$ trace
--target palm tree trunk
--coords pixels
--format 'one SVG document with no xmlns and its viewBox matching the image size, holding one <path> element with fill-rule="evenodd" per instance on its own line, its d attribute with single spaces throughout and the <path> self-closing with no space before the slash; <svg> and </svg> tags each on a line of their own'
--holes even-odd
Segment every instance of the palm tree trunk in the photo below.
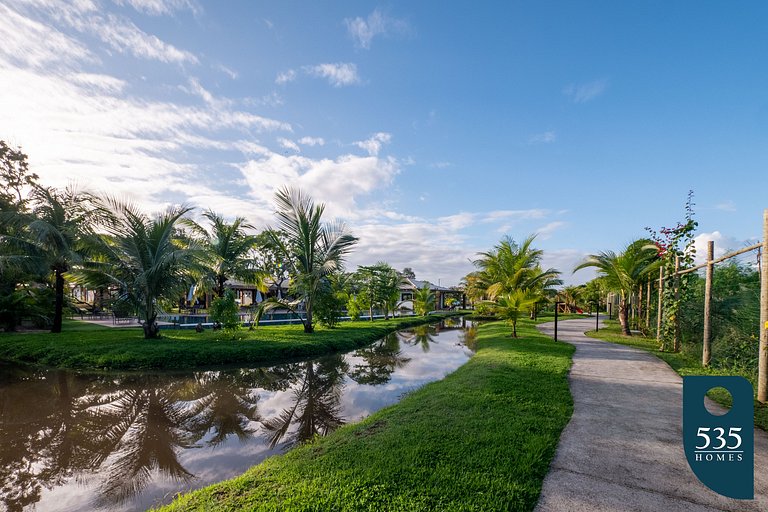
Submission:
<svg viewBox="0 0 768 512">
<path fill-rule="evenodd" d="M 310 334 L 314 332 L 313 323 L 312 301 L 307 301 L 306 310 L 306 319 L 304 323 L 304 333 Z"/>
<path fill-rule="evenodd" d="M 630 336 L 631 332 L 629 328 L 629 320 L 628 316 L 629 310 L 626 300 L 622 300 L 619 304 L 619 318 L 623 335 Z"/>
<path fill-rule="evenodd" d="M 59 333 L 62 331 L 63 315 L 64 289 L 64 280 L 62 271 L 59 269 L 55 269 L 55 306 L 53 322 L 51 330 L 52 333 Z"/>
</svg>

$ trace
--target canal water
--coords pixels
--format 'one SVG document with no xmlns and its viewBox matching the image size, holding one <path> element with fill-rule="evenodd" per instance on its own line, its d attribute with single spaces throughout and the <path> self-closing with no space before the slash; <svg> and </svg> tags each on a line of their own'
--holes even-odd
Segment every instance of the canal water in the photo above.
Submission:
<svg viewBox="0 0 768 512">
<path fill-rule="evenodd" d="M 347 423 L 356 422 L 428 382 L 441 379 L 472 357 L 474 329 L 462 319 L 449 319 L 442 323 L 401 331 L 353 352 L 272 367 L 156 374 L 91 374 L 0 365 L 0 510 L 73 511 L 117 511 L 140 510 L 170 502 L 176 494 L 238 475 L 253 465 L 317 435 L 325 435 Z"/>
</svg>

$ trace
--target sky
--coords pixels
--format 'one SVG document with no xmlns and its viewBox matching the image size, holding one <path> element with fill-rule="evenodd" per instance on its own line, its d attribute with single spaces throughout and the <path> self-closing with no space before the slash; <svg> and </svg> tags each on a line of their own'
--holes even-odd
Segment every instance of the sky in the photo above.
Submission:
<svg viewBox="0 0 768 512">
<path fill-rule="evenodd" d="M 753 243 L 761 236 L 763 208 L 768 208 L 768 30 L 768 4 L 761 2 L 668 1 L 390 2 L 348 1 L 212 2 L 192 0 L 4 0 L 0 12 L 0 139 L 23 149 L 43 185 L 71 186 L 128 199 L 151 213 L 181 202 L 248 220 L 260 229 L 274 224 L 274 193 L 283 186 L 299 187 L 326 206 L 326 217 L 343 219 L 360 240 L 346 267 L 385 261 L 397 268 L 412 267 L 418 278 L 451 287 L 474 268 L 470 261 L 508 235 L 519 241 L 537 233 L 534 245 L 544 251 L 543 266 L 559 268 L 567 285 L 594 278 L 593 270 L 571 271 L 588 254 L 622 248 L 652 227 L 672 226 L 684 219 L 686 194 L 693 189 L 699 258 L 708 239 L 715 239 L 717 255 Z"/>
</svg>

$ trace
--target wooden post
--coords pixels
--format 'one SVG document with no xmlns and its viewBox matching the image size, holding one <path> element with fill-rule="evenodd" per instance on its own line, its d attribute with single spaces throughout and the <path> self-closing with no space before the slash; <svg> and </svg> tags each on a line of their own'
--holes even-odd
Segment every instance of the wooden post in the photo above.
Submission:
<svg viewBox="0 0 768 512">
<path fill-rule="evenodd" d="M 662 304 L 663 286 L 664 268 L 663 266 L 659 268 L 658 295 L 657 320 L 657 342 L 661 341 L 662 312 Z"/>
<path fill-rule="evenodd" d="M 639 288 L 638 296 L 637 311 L 637 321 L 636 319 L 637 328 L 640 329 L 642 320 L 643 312 L 643 288 L 642 283 Z"/>
<path fill-rule="evenodd" d="M 680 269 L 680 256 L 676 254 L 675 259 L 675 290 L 674 288 L 675 301 L 677 304 L 677 311 L 675 315 L 674 337 L 673 344 L 673 351 L 676 353 L 680 351 L 680 308 L 679 304 L 680 294 L 680 277 L 679 273 Z"/>
<path fill-rule="evenodd" d="M 652 280 L 649 276 L 647 283 L 646 304 L 646 330 L 650 330 L 650 321 L 651 299 L 652 284 Z"/>
<path fill-rule="evenodd" d="M 758 401 L 765 403 L 768 399 L 768 209 L 765 208 L 763 218 L 763 235 L 761 253 L 761 273 L 760 277 L 761 281 L 760 306 L 760 331 L 758 381 Z"/>
<path fill-rule="evenodd" d="M 702 366 L 707 367 L 709 366 L 711 358 L 710 344 L 711 340 L 711 302 L 712 286 L 714 267 L 714 241 L 709 241 L 707 247 L 707 265 L 705 286 L 704 309 L 703 343 L 702 360 Z"/>
</svg>

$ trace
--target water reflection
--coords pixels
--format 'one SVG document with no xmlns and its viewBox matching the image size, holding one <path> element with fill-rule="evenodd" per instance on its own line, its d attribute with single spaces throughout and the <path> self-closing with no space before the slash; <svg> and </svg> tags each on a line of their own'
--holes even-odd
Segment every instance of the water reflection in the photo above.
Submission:
<svg viewBox="0 0 768 512">
<path fill-rule="evenodd" d="M 394 403 L 403 392 L 447 374 L 471 356 L 465 346 L 470 336 L 457 324 L 444 328 L 421 328 L 393 334 L 363 349 L 320 359 L 265 368 L 171 374 L 84 375 L 71 372 L 27 370 L 12 366 L 0 367 L 0 505 L 11 512 L 35 506 L 37 510 L 133 510 L 169 500 L 176 492 L 197 487 L 238 474 L 261 459 L 318 435 L 325 435 L 349 421 L 355 421 L 386 405 Z"/>
</svg>

